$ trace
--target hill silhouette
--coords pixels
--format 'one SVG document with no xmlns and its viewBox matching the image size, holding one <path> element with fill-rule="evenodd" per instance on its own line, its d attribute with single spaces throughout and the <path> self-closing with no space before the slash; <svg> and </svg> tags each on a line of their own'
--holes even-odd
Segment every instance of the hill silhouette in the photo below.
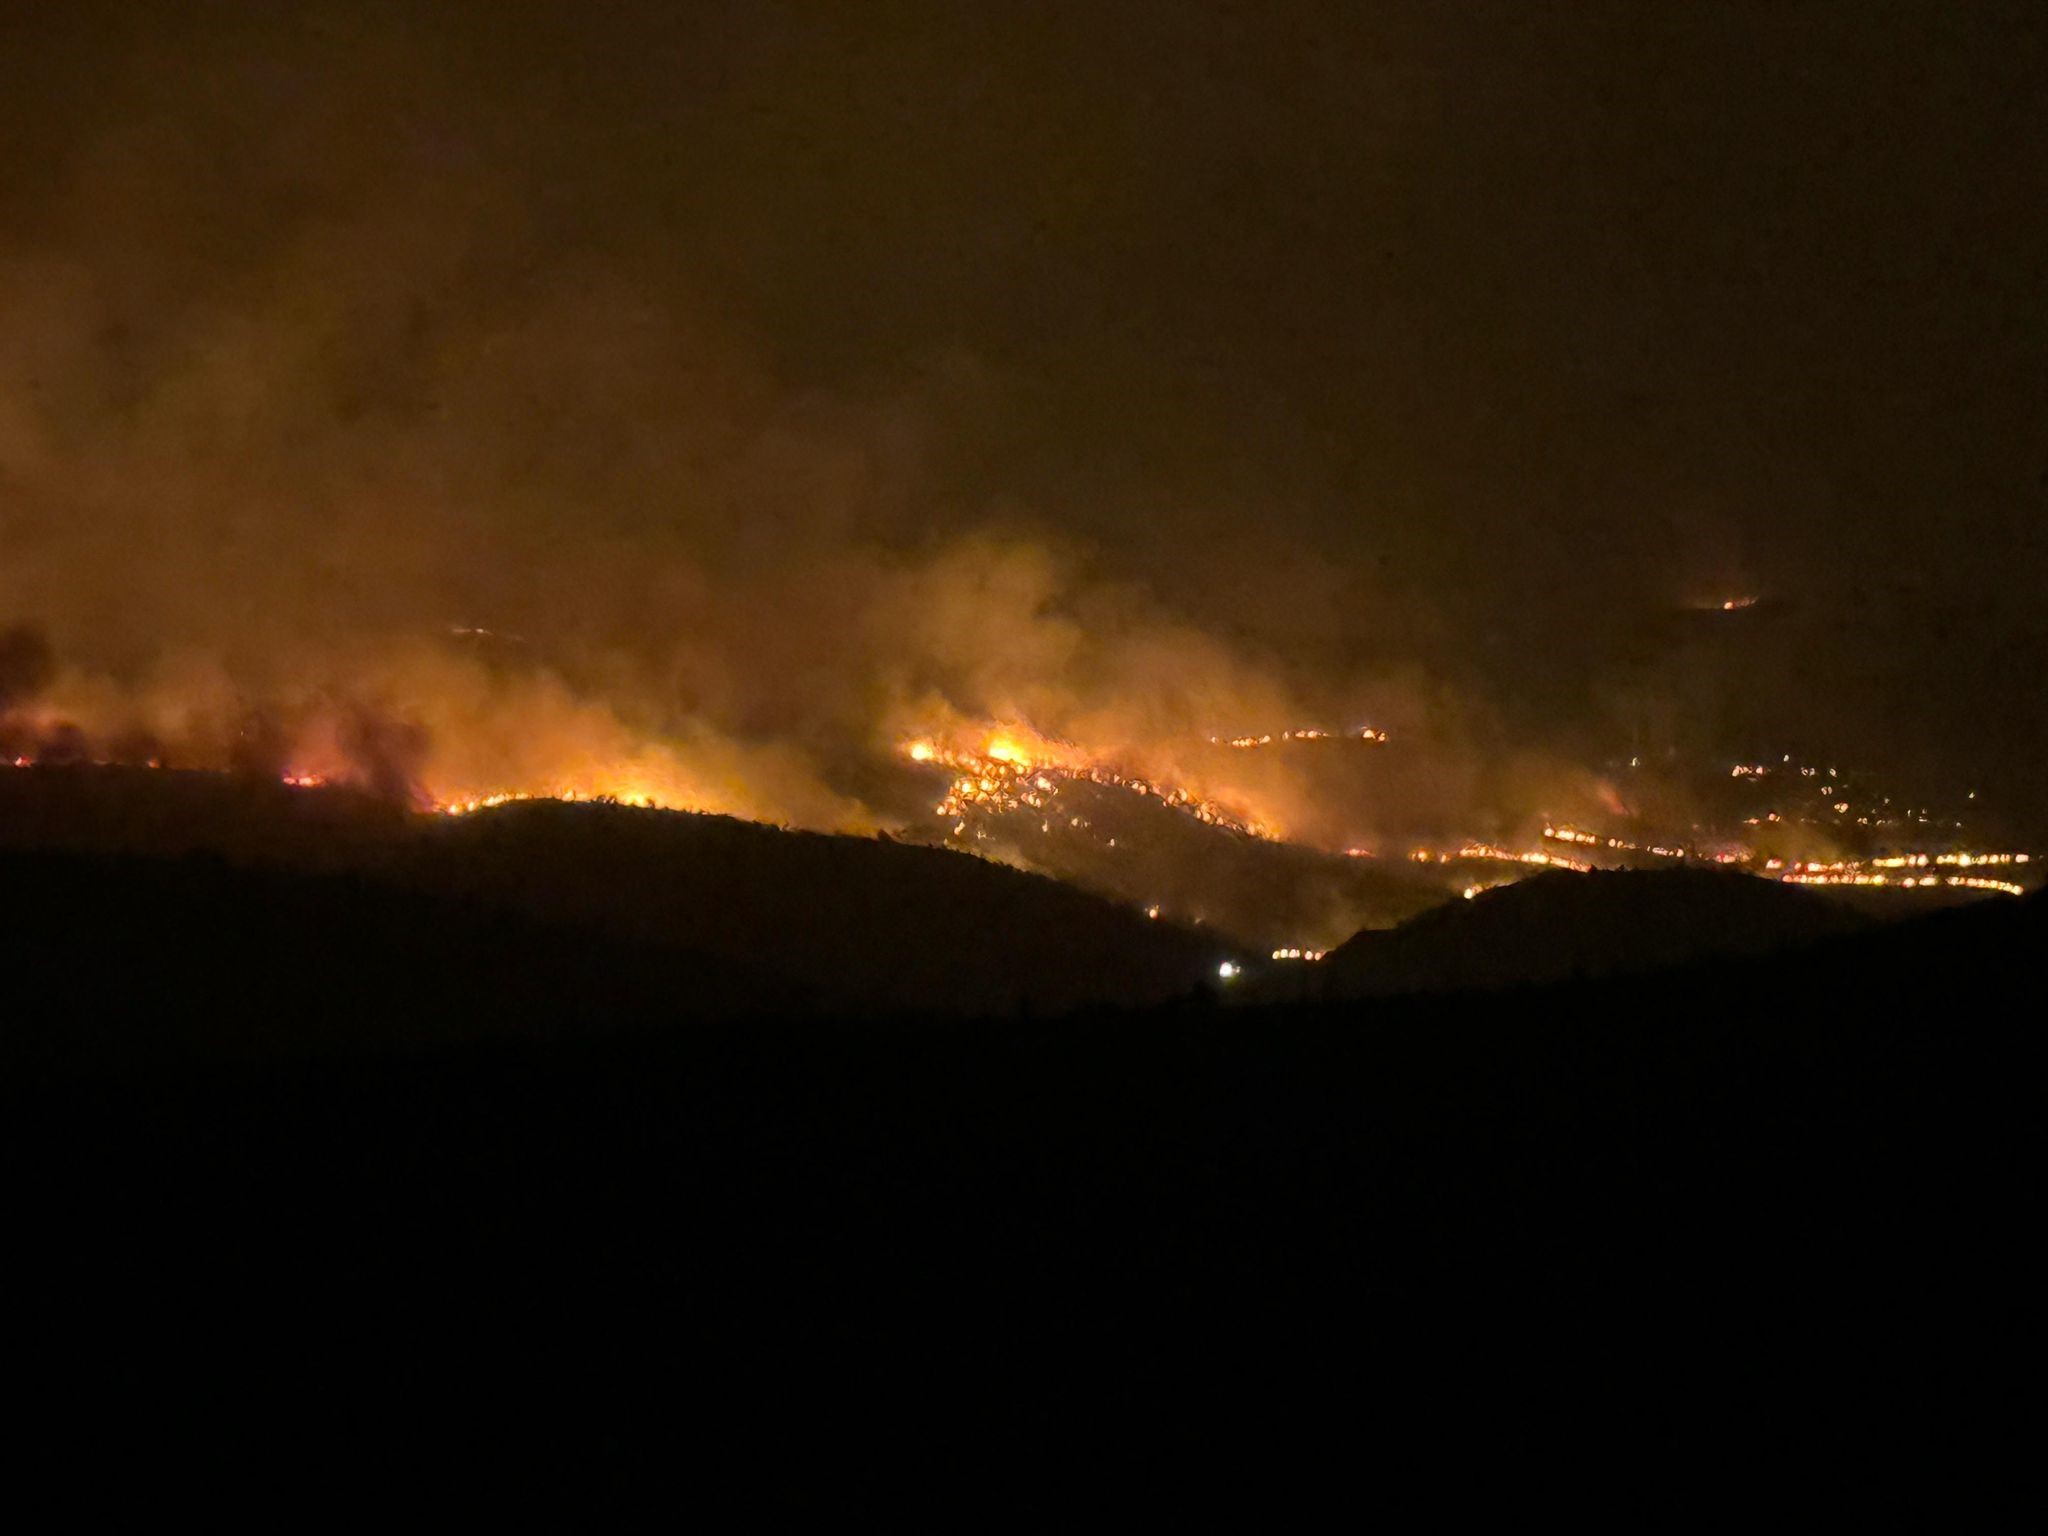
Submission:
<svg viewBox="0 0 2048 1536">
<path fill-rule="evenodd" d="M 1437 907 L 1390 930 L 1362 932 L 1327 955 L 1314 976 L 1323 996 L 1366 997 L 1403 993 L 1518 988 L 1567 980 L 1650 973 L 1704 960 L 1753 957 L 1857 930 L 1870 920 L 1817 893 L 1739 873 L 1698 868 L 1544 873 Z"/>
<path fill-rule="evenodd" d="M 701 1018 L 678 995 L 607 993 L 608 1030 L 477 1031 L 434 1048 L 249 1059 L 175 1057 L 0 1079 L 0 1140 L 10 1167 L 11 1310 L 66 1383 L 194 1378 L 267 1413 L 371 1400 L 440 1447 L 450 1424 L 495 1413 L 673 1448 L 683 1413 L 694 1452 L 737 1470 L 758 1509 L 806 1486 L 776 1473 L 796 1454 L 885 1455 L 914 1433 L 919 1460 L 1031 1449 L 1050 1426 L 1073 1454 L 1176 1454 L 1223 1426 L 1233 1452 L 1332 1457 L 1363 1438 L 1400 1455 L 1625 1467 L 1685 1481 L 1724 1470 L 1732 1425 L 1751 1435 L 1777 1415 L 1868 1438 L 1875 1378 L 2021 1354 L 2040 1279 L 2028 1220 L 2039 1161 L 2035 1020 L 2006 1000 L 2036 994 L 2048 904 L 2036 898 L 1954 910 L 1751 960 L 1511 992 L 1243 1010 L 1177 1008 L 1022 1022 Z M 159 1007 L 244 1008 L 291 1028 L 269 989 L 293 970 L 295 921 L 244 932 L 272 956 L 207 979 L 203 954 L 156 992 Z M 360 979 L 346 1009 L 457 1008 L 479 950 L 426 945 Z M 1074 1495 L 1059 1456 L 1005 1490 L 992 1524 L 1043 1523 Z M 77 956 L 37 957 L 57 917 L 8 954 L 19 999 Z M 219 870 L 174 863 L 154 902 L 200 898 Z M 526 1000 L 541 1018 L 583 993 L 580 961 Z M 515 968 L 467 1006 L 485 1019 L 536 975 Z M 149 992 L 86 987 L 75 1017 Z M 453 953 L 445 990 L 417 988 L 413 968 Z M 1818 1410 L 1786 1362 L 1831 1384 Z M 593 937 L 591 971 L 621 958 Z M 1950 1426 L 1969 1403 L 1936 1397 Z"/>
<path fill-rule="evenodd" d="M 1229 944 L 1053 880 L 957 853 L 882 840 L 788 831 L 720 817 L 531 801 L 430 828 L 413 868 L 430 888 L 694 949 L 799 979 L 822 1008 L 858 1014 L 930 1009 L 958 1013 L 1060 1012 L 1087 1005 L 1143 1005 L 1180 997 L 1212 981 Z"/>
<path fill-rule="evenodd" d="M 158 859 L 136 855 L 17 851 L 0 855 L 0 874 L 13 898 L 0 935 L 0 972 L 9 978 L 14 1004 L 0 1036 L 0 1055 L 17 1070 L 109 1068 L 221 1055 L 281 1058 L 431 1048 L 466 1040 L 556 1037 L 605 1031 L 658 1010 L 678 1023 L 799 1010 L 813 1001 L 787 974 L 572 923 L 550 923 L 498 905 L 413 889 L 362 873 L 321 873 L 241 866 L 207 854 Z"/>
<path fill-rule="evenodd" d="M 808 960 L 760 974 L 735 957 L 800 913 L 872 896 L 873 858 L 966 904 L 985 869 L 1030 904 L 1043 883 L 941 854 L 595 808 L 529 807 L 517 816 L 430 828 L 386 872 L 290 870 L 206 856 L 10 851 L 0 1149 L 10 1169 L 10 1273 L 18 1380 L 53 1352 L 52 1382 L 194 1381 L 265 1412 L 371 1396 L 383 1414 L 423 1413 L 425 1445 L 483 1409 L 644 1429 L 670 1455 L 682 1411 L 696 1452 L 756 1472 L 756 1499 L 778 1498 L 792 1457 L 915 1443 L 921 1462 L 1045 1431 L 1125 1457 L 1148 1438 L 1181 1454 L 1206 1425 L 1304 1450 L 1431 1444 L 1428 1387 L 1501 1409 L 1497 1444 L 1538 1445 L 1547 1428 L 1617 1464 L 1705 1476 L 1777 1397 L 1701 1386 L 1707 1372 L 1814 1364 L 1833 1381 L 2016 1353 L 2039 1286 L 2030 1222 L 2039 1157 L 2036 1010 L 2048 898 L 1987 902 L 1744 959 L 1536 987 L 1273 1007 L 1094 1010 L 1060 1018 L 837 1017 L 800 987 Z M 1543 911 L 1578 894 L 1657 916 L 1807 894 L 1616 876 L 1540 894 Z M 669 915 L 770 870 L 800 875 L 786 906 L 738 897 L 715 956 L 656 941 Z M 563 865 L 561 912 L 648 912 L 641 934 L 482 896 Z M 1661 1399 L 1632 1384 L 1588 1438 L 1564 1429 L 1560 1401 L 1620 1370 L 1672 1385 Z M 1009 1492 L 994 1524 L 1060 1509 L 1058 1456 Z M 884 933 L 928 921 L 910 896 L 876 920 Z M 673 892 L 640 879 L 698 852 Z M 1495 922 L 1479 899 L 1454 909 L 1460 926 Z M 445 888 L 406 882 L 424 858 Z"/>
<path fill-rule="evenodd" d="M 543 801 L 515 803 L 461 818 L 412 815 L 365 796 L 202 773 L 81 767 L 0 772 L 0 848 L 155 859 L 197 856 L 247 870 L 353 878 L 360 883 L 307 888 L 344 932 L 403 932 L 393 913 L 434 897 L 446 914 L 468 905 L 545 924 L 599 928 L 612 939 L 677 950 L 759 981 L 758 1004 L 853 1013 L 929 1010 L 977 1014 L 1164 1002 L 1213 981 L 1227 943 L 1060 883 L 962 854 L 871 839 L 794 832 L 722 817 Z M 222 901 L 261 904 L 256 881 L 236 889 L 225 870 L 202 864 L 205 886 Z M 737 1003 L 745 989 L 719 984 L 704 993 L 722 1011 Z M 91 885 L 91 875 L 41 865 L 37 878 Z M 167 894 L 158 926 L 177 931 L 187 920 Z M 109 887 L 147 873 L 141 865 L 105 873 Z M 195 920 L 198 941 L 211 943 L 219 925 Z M 167 891 L 176 879 L 159 872 L 152 889 Z"/>
</svg>

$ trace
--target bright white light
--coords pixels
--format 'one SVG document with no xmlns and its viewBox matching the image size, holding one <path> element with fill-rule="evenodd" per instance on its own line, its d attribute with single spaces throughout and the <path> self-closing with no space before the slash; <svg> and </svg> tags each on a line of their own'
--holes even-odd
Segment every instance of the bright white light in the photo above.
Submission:
<svg viewBox="0 0 2048 1536">
<path fill-rule="evenodd" d="M 1219 965 L 1218 972 L 1219 977 L 1226 981 L 1233 979 L 1240 973 L 1240 968 L 1236 963 L 1226 960 Z"/>
</svg>

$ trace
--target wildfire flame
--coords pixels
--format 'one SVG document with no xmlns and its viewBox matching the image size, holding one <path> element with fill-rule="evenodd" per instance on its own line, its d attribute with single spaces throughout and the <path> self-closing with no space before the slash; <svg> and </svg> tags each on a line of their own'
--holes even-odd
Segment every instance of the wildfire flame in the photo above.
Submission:
<svg viewBox="0 0 2048 1536">
<path fill-rule="evenodd" d="M 832 790 L 796 752 L 741 744 L 689 726 L 627 716 L 537 667 L 504 672 L 440 650 L 412 648 L 362 657 L 348 688 L 319 673 L 263 694 L 258 707 L 222 674 L 129 688 L 55 667 L 18 631 L 0 635 L 8 660 L 0 702 L 0 763 L 23 768 L 90 764 L 230 770 L 272 778 L 296 789 L 359 789 L 425 813 L 457 818 L 532 799 L 718 813 L 845 832 L 899 824 Z M 1109 713 L 1063 726 L 1082 738 L 1036 729 L 1021 711 L 974 719 L 929 702 L 890 723 L 920 728 L 900 739 L 888 728 L 877 743 L 918 768 L 944 770 L 944 787 L 930 811 L 957 843 L 995 838 L 998 817 L 1026 818 L 1042 832 L 1094 833 L 1083 785 L 1129 792 L 1239 838 L 1299 842 L 1313 813 L 1296 770 L 1303 761 L 1334 762 L 1329 742 L 1387 743 L 1388 732 L 1369 726 L 1298 725 L 1254 733 L 1199 735 L 1175 725 L 1148 735 Z M 1871 829 L 1894 847 L 1824 862 L 1695 834 L 1686 841 L 1647 841 L 1550 821 L 1525 842 L 1495 835 L 1414 851 L 1416 862 L 1434 866 L 1474 863 L 1575 871 L 1651 859 L 1741 868 L 1790 883 L 1896 889 L 1942 886 L 2018 895 L 2023 884 L 1983 872 L 2028 864 L 2028 854 L 1923 845 L 1931 818 L 1856 787 L 1836 769 L 1787 757 L 1735 764 L 1727 773 L 1742 794 L 1799 792 L 1798 804 Z M 1783 799 L 1746 820 L 1762 840 L 1816 821 Z M 1376 848 L 1344 846 L 1345 827 L 1330 824 L 1328 853 L 1373 858 Z"/>
<path fill-rule="evenodd" d="M 1043 813 L 1042 828 L 1050 831 L 1052 803 L 1065 786 L 1078 782 L 1110 786 L 1153 798 L 1204 823 L 1248 837 L 1272 839 L 1277 833 L 1239 807 L 1206 798 L 1187 786 L 1164 784 L 1099 760 L 1076 745 L 1013 726 L 989 730 L 976 745 L 946 744 L 922 737 L 903 744 L 901 753 L 913 763 L 940 765 L 955 774 L 933 814 L 954 823 L 954 835 L 966 835 L 973 818 L 1028 810 Z M 1086 816 L 1070 813 L 1064 818 L 1070 830 L 1088 826 Z"/>
</svg>

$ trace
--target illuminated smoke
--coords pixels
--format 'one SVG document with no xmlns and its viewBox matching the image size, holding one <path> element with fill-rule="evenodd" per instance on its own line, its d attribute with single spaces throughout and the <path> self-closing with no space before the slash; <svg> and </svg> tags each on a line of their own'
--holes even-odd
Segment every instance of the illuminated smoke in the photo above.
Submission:
<svg viewBox="0 0 2048 1536">
<path fill-rule="evenodd" d="M 665 244 L 594 240 L 521 169 L 548 148 L 463 93 L 445 56 L 368 29 L 305 32 L 312 69 L 280 33 L 242 57 L 231 44 L 175 40 L 112 62 L 0 249 L 0 623 L 0 687 L 0 749 L 27 762 L 157 762 L 361 787 L 408 806 L 462 806 L 507 794 L 600 796 L 853 832 L 928 825 L 931 774 L 900 755 L 912 739 L 968 754 L 1009 729 L 1059 772 L 1134 787 L 1228 827 L 1336 850 L 1486 842 L 1531 852 L 1538 813 L 1587 818 L 1646 809 L 1560 754 L 1509 741 L 1490 710 L 1436 676 L 1384 669 L 1347 639 L 1356 612 L 1426 631 L 1434 620 L 1420 596 L 1336 578 L 1321 551 L 1268 532 L 1260 499 L 1205 511 L 1206 538 L 1185 537 L 1163 491 L 1139 486 L 1129 507 L 1035 506 L 999 471 L 1020 380 L 960 349 L 895 360 L 888 371 L 804 372 L 756 319 L 671 262 Z M 1056 528 L 1121 529 L 1094 543 Z"/>
</svg>

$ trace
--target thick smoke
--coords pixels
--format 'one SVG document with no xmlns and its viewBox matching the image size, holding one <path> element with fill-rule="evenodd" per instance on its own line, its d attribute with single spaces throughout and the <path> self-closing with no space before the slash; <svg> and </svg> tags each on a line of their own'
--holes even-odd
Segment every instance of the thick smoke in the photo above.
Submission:
<svg viewBox="0 0 2048 1536">
<path fill-rule="evenodd" d="M 549 163 L 549 124 L 464 79 L 443 39 L 280 21 L 238 41 L 126 34 L 101 83 L 104 111 L 39 124 L 48 154 L 12 199 L 0 286 L 0 617 L 25 625 L 0 642 L 0 711 L 25 756 L 138 758 L 350 782 L 404 802 L 452 801 L 504 791 L 614 793 L 810 826 L 865 830 L 929 813 L 929 786 L 903 777 L 896 751 L 908 735 L 1015 722 L 1149 774 L 1175 776 L 1281 830 L 1338 846 L 1406 821 L 1459 818 L 1487 801 L 1470 708 L 1413 675 L 1385 677 L 1313 644 L 1277 658 L 1243 620 L 1190 611 L 1128 555 L 1054 532 L 1064 520 L 1006 493 L 995 446 L 1018 382 L 959 350 L 828 384 L 782 357 L 765 331 L 719 297 L 715 231 L 693 233 L 693 263 L 674 264 L 639 230 L 629 167 L 582 166 L 609 190 L 593 201 L 527 166 Z M 1211 735 L 1364 721 L 1402 733 L 1412 766 L 1364 785 L 1311 783 L 1290 763 L 1216 753 Z"/>
</svg>

